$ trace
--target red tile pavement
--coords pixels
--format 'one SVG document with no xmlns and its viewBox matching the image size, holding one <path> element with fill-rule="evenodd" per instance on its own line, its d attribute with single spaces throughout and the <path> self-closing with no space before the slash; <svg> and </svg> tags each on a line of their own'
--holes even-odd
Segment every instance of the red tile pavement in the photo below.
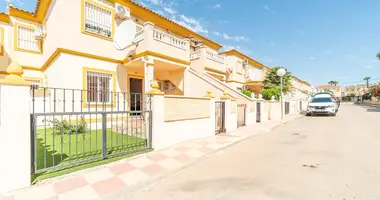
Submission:
<svg viewBox="0 0 380 200">
<path fill-rule="evenodd" d="M 167 158 L 165 155 L 159 153 L 155 153 L 155 154 L 148 156 L 148 158 L 155 162 L 157 162 L 163 160 Z"/>
<path fill-rule="evenodd" d="M 121 160 L 117 164 L 113 163 L 107 164 L 98 169 L 85 171 L 77 174 L 73 174 L 67 177 L 62 177 L 48 181 L 42 183 L 33 187 L 17 191 L 10 196 L 5 195 L 0 200 L 41 200 L 72 199 L 85 200 L 86 197 L 94 199 L 122 190 L 122 189 L 142 182 L 161 173 L 167 172 L 179 168 L 187 163 L 215 150 L 206 145 L 213 145 L 219 148 L 234 142 L 244 139 L 244 137 L 233 137 L 215 136 L 209 138 L 192 141 L 166 149 L 160 151 L 152 152 L 133 158 Z M 222 141 L 222 145 L 216 145 Z M 220 138 L 218 141 L 214 138 Z"/>
<path fill-rule="evenodd" d="M 183 154 L 176 156 L 173 158 L 181 162 L 182 163 L 187 163 L 192 160 L 194 159 L 194 158 L 184 154 Z"/>
<path fill-rule="evenodd" d="M 115 174 L 120 174 L 131 171 L 135 169 L 136 169 L 136 167 L 128 163 L 121 163 L 123 164 L 118 164 L 114 166 L 110 167 L 110 171 Z"/>
<path fill-rule="evenodd" d="M 106 195 L 119 190 L 126 186 L 123 181 L 116 177 L 114 177 L 109 179 L 101 181 L 92 185 L 92 187 L 99 195 L 100 196 Z"/>
<path fill-rule="evenodd" d="M 191 149 L 190 147 L 184 146 L 177 146 L 179 147 L 175 147 L 174 149 L 181 152 L 185 152 Z"/>
<path fill-rule="evenodd" d="M 87 182 L 83 177 L 76 177 L 74 178 L 73 178 L 61 181 L 54 184 L 53 185 L 54 191 L 55 189 L 56 194 L 61 194 L 77 188 L 83 187 L 89 184 Z"/>
<path fill-rule="evenodd" d="M 146 173 L 151 176 L 157 175 L 158 174 L 167 170 L 167 169 L 155 163 L 153 164 L 151 164 L 147 166 L 140 168 L 140 170 Z"/>
<path fill-rule="evenodd" d="M 197 150 L 207 154 L 208 153 L 210 153 L 214 151 L 215 150 L 207 147 L 201 147 L 197 149 Z"/>
</svg>

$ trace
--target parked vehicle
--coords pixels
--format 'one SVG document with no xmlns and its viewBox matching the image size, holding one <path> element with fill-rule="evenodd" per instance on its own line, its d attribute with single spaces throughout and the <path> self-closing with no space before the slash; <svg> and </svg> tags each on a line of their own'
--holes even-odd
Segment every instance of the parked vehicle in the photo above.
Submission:
<svg viewBox="0 0 380 200">
<path fill-rule="evenodd" d="M 337 103 L 338 109 L 339 111 L 340 104 L 340 100 L 338 99 L 332 94 L 328 92 L 319 92 L 321 93 L 316 93 L 314 96 L 314 98 L 329 97 L 333 98 L 336 103 Z"/>
<path fill-rule="evenodd" d="M 331 97 L 313 97 L 311 101 L 309 102 L 306 115 L 309 116 L 313 115 L 314 114 L 319 114 L 336 116 L 336 114 L 338 111 L 338 105 L 335 100 Z"/>
</svg>

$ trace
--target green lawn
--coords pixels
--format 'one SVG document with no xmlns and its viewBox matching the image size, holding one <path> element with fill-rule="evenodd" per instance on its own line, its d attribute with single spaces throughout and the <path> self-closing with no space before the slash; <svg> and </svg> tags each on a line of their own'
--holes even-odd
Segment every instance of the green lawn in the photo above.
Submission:
<svg viewBox="0 0 380 200">
<path fill-rule="evenodd" d="M 55 166 L 63 167 L 58 171 L 62 171 L 62 168 L 68 168 L 66 171 L 72 172 L 68 167 L 72 164 L 76 166 L 75 162 L 85 161 L 86 163 L 90 159 L 98 160 L 102 158 L 102 146 L 103 142 L 101 130 L 94 130 L 88 131 L 84 134 L 60 135 L 55 130 L 54 137 L 52 129 L 42 129 L 37 131 L 37 170 L 40 170 Z M 130 151 L 136 151 L 142 149 L 147 146 L 147 140 L 133 136 L 128 136 L 108 129 L 106 134 L 107 138 L 107 155 L 110 155 Z M 46 174 L 52 173 L 56 173 L 58 170 L 52 170 L 34 175 L 34 179 L 41 180 L 41 175 L 46 177 Z M 97 161 L 98 165 L 104 163 L 104 159 L 103 162 Z M 80 167 L 76 170 L 78 170 L 88 167 Z M 90 167 L 94 166 L 86 164 Z M 44 148 L 46 144 L 46 149 Z"/>
</svg>

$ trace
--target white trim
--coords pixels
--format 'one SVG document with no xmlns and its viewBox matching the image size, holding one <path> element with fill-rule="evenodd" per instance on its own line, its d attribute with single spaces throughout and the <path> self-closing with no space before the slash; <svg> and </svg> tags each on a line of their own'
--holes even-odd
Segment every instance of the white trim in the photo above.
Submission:
<svg viewBox="0 0 380 200">
<path fill-rule="evenodd" d="M 189 68 L 188 71 L 197 76 L 208 83 L 212 85 L 219 90 L 223 92 L 224 92 L 223 88 L 220 87 L 210 81 L 203 77 L 199 74 L 193 70 Z M 236 99 L 237 99 L 237 97 L 229 93 L 228 93 L 230 96 Z"/>
<path fill-rule="evenodd" d="M 234 89 L 226 84 L 222 82 L 217 79 L 206 73 L 203 73 L 210 78 L 211 78 L 216 81 L 222 85 L 235 92 L 241 96 L 251 101 L 255 100 L 253 99 L 248 97 L 239 91 L 235 89 Z"/>
</svg>

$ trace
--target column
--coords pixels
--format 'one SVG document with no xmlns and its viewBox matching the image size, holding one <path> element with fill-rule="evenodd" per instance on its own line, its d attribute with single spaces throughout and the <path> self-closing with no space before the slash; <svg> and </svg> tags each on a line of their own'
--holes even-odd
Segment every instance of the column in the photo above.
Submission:
<svg viewBox="0 0 380 200">
<path fill-rule="evenodd" d="M 23 72 L 21 67 L 17 62 L 13 61 L 9 66 L 7 70 L 8 76 L 4 79 L 0 79 L 0 157 L 1 161 L 0 170 L 0 176 L 2 181 L 0 181 L 0 193 L 16 190 L 30 186 L 31 180 L 31 170 L 32 162 L 31 157 L 32 153 L 31 148 L 31 144 L 34 140 L 31 139 L 30 112 L 30 83 L 25 81 L 21 76 Z"/>
<path fill-rule="evenodd" d="M 256 102 L 251 102 L 247 104 L 246 113 L 246 126 L 251 125 L 256 123 Z"/>
<path fill-rule="evenodd" d="M 166 147 L 165 133 L 166 133 L 165 129 L 164 116 L 164 98 L 163 94 L 165 94 L 159 90 L 158 82 L 154 81 L 153 80 L 152 89 L 146 93 L 150 96 L 151 106 L 151 113 L 152 115 L 150 123 L 150 141 L 151 141 L 150 145 L 156 150 Z"/>
<path fill-rule="evenodd" d="M 143 59 L 145 60 L 144 64 L 144 92 L 146 93 L 152 90 L 152 86 L 154 79 L 154 67 L 153 60 L 150 58 L 148 57 Z"/>
</svg>

